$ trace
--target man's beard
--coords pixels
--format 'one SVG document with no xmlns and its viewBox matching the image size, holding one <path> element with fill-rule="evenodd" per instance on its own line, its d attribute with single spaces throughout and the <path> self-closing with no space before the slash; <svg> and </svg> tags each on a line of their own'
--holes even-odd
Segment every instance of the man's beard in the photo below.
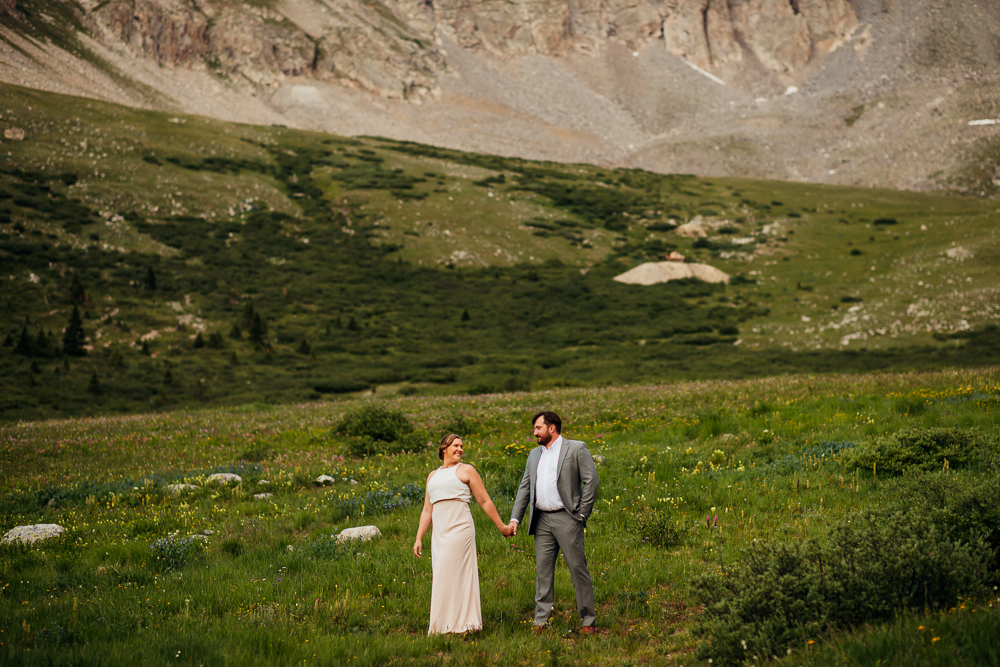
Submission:
<svg viewBox="0 0 1000 667">
<path fill-rule="evenodd" d="M 550 442 L 552 442 L 554 438 L 553 434 L 549 432 L 544 433 L 544 434 L 537 436 L 537 441 L 539 445 L 544 446 L 548 446 Z"/>
</svg>

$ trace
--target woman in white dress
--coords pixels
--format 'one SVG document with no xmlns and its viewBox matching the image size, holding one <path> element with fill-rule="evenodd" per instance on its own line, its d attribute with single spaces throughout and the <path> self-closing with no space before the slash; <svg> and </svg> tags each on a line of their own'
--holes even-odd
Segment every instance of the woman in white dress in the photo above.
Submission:
<svg viewBox="0 0 1000 667">
<path fill-rule="evenodd" d="M 443 463 L 440 468 L 431 472 L 427 479 L 425 497 L 413 550 L 417 558 L 422 556 L 422 540 L 433 520 L 432 547 L 432 593 L 428 634 L 461 633 L 482 629 L 482 619 L 474 522 L 468 505 L 473 497 L 505 537 L 511 534 L 509 527 L 504 524 L 488 494 L 478 473 L 471 465 L 461 463 L 464 443 L 459 435 L 450 434 L 441 439 L 438 454 Z"/>
</svg>

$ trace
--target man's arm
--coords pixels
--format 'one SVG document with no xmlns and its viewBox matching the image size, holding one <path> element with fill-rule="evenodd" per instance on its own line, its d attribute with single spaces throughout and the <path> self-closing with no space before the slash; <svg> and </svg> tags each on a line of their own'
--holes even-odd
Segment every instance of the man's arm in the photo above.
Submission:
<svg viewBox="0 0 1000 667">
<path fill-rule="evenodd" d="M 596 501 L 599 484 L 599 480 L 595 464 L 586 444 L 582 443 L 577 453 L 577 463 L 581 482 L 583 486 L 581 495 L 580 508 L 580 513 L 585 522 L 589 517 Z"/>
<path fill-rule="evenodd" d="M 511 517 L 512 522 L 520 523 L 523 519 L 530 497 L 530 486 L 529 467 L 526 461 L 525 470 L 518 488 L 512 510 Z M 531 457 L 529 453 L 529 462 Z"/>
</svg>

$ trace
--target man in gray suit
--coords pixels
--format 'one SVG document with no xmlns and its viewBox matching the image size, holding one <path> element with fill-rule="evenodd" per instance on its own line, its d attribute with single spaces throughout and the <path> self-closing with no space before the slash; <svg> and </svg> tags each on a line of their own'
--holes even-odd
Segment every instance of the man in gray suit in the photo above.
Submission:
<svg viewBox="0 0 1000 667">
<path fill-rule="evenodd" d="M 575 591 L 578 610 L 582 620 L 581 633 L 594 633 L 596 620 L 592 580 L 588 572 L 584 546 L 584 529 L 596 499 L 599 483 L 594 461 L 585 443 L 566 439 L 561 436 L 561 420 L 555 412 L 545 411 L 533 417 L 533 432 L 539 446 L 530 452 L 513 507 L 510 526 L 515 534 L 527 508 L 532 508 L 527 533 L 535 536 L 536 566 L 536 584 L 534 630 L 541 633 L 551 616 L 554 597 L 554 572 L 556 559 L 561 549 L 568 565 Z"/>
</svg>

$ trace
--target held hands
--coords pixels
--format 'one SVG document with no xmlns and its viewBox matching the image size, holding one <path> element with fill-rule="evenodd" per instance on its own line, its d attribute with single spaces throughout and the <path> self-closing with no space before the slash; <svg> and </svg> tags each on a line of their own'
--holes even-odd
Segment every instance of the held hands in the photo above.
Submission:
<svg viewBox="0 0 1000 667">
<path fill-rule="evenodd" d="M 513 531 L 509 525 L 503 525 L 499 527 L 500 534 L 504 537 L 510 537 L 513 535 Z"/>
<path fill-rule="evenodd" d="M 518 526 L 518 522 L 511 520 L 507 527 L 509 531 L 509 536 L 516 536 Z"/>
</svg>

